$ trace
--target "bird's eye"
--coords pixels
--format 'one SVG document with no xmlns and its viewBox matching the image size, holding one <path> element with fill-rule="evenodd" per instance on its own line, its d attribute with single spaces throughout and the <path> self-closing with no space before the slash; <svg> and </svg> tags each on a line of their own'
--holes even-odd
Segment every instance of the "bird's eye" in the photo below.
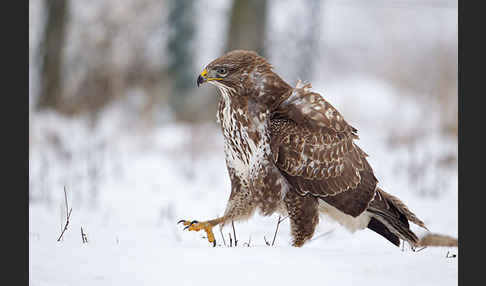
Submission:
<svg viewBox="0 0 486 286">
<path fill-rule="evenodd" d="M 223 67 L 218 68 L 216 69 L 217 73 L 223 76 L 225 76 L 227 73 L 227 69 Z"/>
</svg>

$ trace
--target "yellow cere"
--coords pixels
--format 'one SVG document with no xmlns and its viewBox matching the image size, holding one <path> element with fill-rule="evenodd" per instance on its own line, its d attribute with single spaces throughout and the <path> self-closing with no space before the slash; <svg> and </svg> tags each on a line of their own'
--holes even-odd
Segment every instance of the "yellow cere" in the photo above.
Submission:
<svg viewBox="0 0 486 286">
<path fill-rule="evenodd" d="M 204 69 L 201 73 L 200 75 L 208 81 L 215 80 L 222 80 L 222 78 L 216 78 L 214 77 L 210 78 L 212 77 L 207 77 L 208 73 L 207 69 Z"/>
<path fill-rule="evenodd" d="M 207 69 L 204 69 L 200 75 L 203 77 L 206 77 L 207 75 Z"/>
</svg>

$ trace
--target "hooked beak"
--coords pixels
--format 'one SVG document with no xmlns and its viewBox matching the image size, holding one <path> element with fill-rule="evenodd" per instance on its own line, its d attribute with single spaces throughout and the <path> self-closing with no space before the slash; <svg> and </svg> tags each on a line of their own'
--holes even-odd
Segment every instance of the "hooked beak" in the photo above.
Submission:
<svg viewBox="0 0 486 286">
<path fill-rule="evenodd" d="M 215 73 L 211 71 L 209 75 L 207 69 L 204 69 L 198 77 L 197 80 L 197 86 L 199 87 L 202 83 L 206 82 L 219 80 L 223 80 L 224 79 L 216 75 L 212 75 Z"/>
<path fill-rule="evenodd" d="M 198 87 L 202 84 L 207 81 L 207 69 L 204 69 L 200 75 L 198 76 L 197 81 L 197 87 Z"/>
</svg>

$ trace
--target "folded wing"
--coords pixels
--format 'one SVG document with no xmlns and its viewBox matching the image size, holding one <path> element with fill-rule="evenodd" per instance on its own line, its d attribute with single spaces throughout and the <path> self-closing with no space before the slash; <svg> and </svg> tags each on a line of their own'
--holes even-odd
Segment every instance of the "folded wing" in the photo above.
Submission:
<svg viewBox="0 0 486 286">
<path fill-rule="evenodd" d="M 286 176 L 290 183 L 302 194 L 310 193 L 323 199 L 346 213 L 356 216 L 365 210 L 374 195 L 377 181 L 370 166 L 366 160 L 367 154 L 360 149 L 353 141 L 358 138 L 356 129 L 347 123 L 338 111 L 319 94 L 309 91 L 309 85 L 302 85 L 298 84 L 289 97 L 279 105 L 272 120 L 272 151 L 275 164 Z"/>
</svg>

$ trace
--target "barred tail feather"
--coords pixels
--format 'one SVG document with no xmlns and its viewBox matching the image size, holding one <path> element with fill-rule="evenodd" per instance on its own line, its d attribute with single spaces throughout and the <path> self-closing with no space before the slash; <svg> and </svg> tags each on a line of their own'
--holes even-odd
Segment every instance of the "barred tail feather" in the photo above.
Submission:
<svg viewBox="0 0 486 286">
<path fill-rule="evenodd" d="M 377 192 L 378 192 L 388 201 L 396 208 L 406 217 L 408 221 L 412 222 L 417 225 L 427 230 L 428 230 L 423 221 L 418 218 L 414 213 L 410 211 L 407 207 L 401 200 L 394 196 L 386 192 L 379 188 L 377 188 Z"/>
<path fill-rule="evenodd" d="M 427 229 L 424 223 L 412 212 L 411 212 L 401 200 L 394 196 L 385 192 L 379 188 L 377 188 L 375 197 L 368 207 L 367 211 L 372 217 L 367 227 L 378 233 L 397 246 L 400 246 L 400 239 L 409 242 L 412 246 L 417 246 L 420 240 L 410 229 L 409 221 Z"/>
<path fill-rule="evenodd" d="M 397 246 L 401 245 L 400 244 L 400 239 L 404 240 L 410 243 L 411 245 L 416 246 L 420 239 L 410 230 L 408 223 L 404 224 L 401 220 L 394 216 L 378 210 L 372 209 L 368 209 L 368 212 L 372 213 L 372 218 L 367 227 L 381 235 Z"/>
</svg>

